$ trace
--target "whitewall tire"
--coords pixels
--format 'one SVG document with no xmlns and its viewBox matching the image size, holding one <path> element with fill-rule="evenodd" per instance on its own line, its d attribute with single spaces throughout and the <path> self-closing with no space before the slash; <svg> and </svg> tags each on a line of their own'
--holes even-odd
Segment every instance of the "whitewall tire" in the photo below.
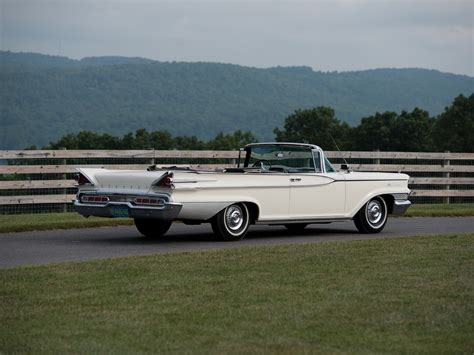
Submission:
<svg viewBox="0 0 474 355">
<path fill-rule="evenodd" d="M 378 196 L 369 200 L 359 211 L 354 217 L 354 222 L 358 230 L 362 233 L 377 233 L 381 232 L 384 228 L 387 221 L 388 209 L 385 201 L 382 197 Z"/>
<path fill-rule="evenodd" d="M 250 216 L 248 208 L 245 203 L 237 203 L 228 206 L 217 214 L 212 220 L 211 223 L 213 231 L 216 235 L 227 241 L 235 241 L 244 238 L 248 230 L 250 222 Z"/>
</svg>

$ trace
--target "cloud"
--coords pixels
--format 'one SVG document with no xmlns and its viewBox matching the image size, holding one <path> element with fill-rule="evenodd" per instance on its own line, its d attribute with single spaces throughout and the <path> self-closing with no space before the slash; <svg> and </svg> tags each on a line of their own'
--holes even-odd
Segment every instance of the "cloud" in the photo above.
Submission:
<svg viewBox="0 0 474 355">
<path fill-rule="evenodd" d="M 474 2 L 470 1 L 386 0 L 290 1 L 91 1 L 2 0 L 2 49 L 34 51 L 71 56 L 77 58 L 94 55 L 120 55 L 149 57 L 160 60 L 229 62 L 244 65 L 264 67 L 279 65 L 308 65 L 319 70 L 349 70 L 379 67 L 426 67 L 451 72 L 473 75 L 473 12 Z"/>
</svg>

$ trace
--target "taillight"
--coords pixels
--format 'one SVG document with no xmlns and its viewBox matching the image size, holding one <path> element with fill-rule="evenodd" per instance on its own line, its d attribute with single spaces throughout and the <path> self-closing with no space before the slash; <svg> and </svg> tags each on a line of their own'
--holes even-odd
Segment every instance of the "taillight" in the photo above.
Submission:
<svg viewBox="0 0 474 355">
<path fill-rule="evenodd" d="M 174 176 L 173 172 L 167 172 L 154 184 L 152 185 L 159 187 L 169 188 L 173 189 L 174 187 L 173 180 L 173 176 Z"/>
<path fill-rule="evenodd" d="M 74 175 L 74 179 L 76 182 L 78 186 L 87 185 L 93 185 L 93 184 L 86 176 L 81 173 L 78 173 Z"/>
<path fill-rule="evenodd" d="M 143 197 L 139 197 L 134 200 L 134 203 L 138 205 L 154 205 L 152 206 L 163 205 L 164 203 L 164 201 L 160 199 L 155 198 Z"/>
<path fill-rule="evenodd" d="M 103 204 L 109 202 L 110 198 L 106 196 L 96 195 L 82 195 L 80 199 L 81 199 L 81 202 L 86 203 L 99 203 Z"/>
</svg>

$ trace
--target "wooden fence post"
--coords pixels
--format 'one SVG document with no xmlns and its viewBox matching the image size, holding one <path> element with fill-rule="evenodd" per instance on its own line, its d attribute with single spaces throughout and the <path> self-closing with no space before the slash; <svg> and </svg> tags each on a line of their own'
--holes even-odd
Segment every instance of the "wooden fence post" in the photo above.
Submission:
<svg viewBox="0 0 474 355">
<path fill-rule="evenodd" d="M 61 165 L 67 165 L 67 160 L 68 159 L 65 158 L 61 159 Z M 64 203 L 62 208 L 62 212 L 67 212 L 67 203 Z M 67 175 L 68 174 L 64 173 L 61 175 L 61 179 L 63 180 L 67 180 Z M 68 193 L 67 188 L 64 188 L 63 191 L 64 191 L 64 195 L 67 195 Z M 66 148 L 62 148 L 60 149 L 64 151 L 68 149 Z"/>
<path fill-rule="evenodd" d="M 150 165 L 153 165 L 151 166 L 155 165 L 155 148 L 153 148 L 153 157 L 150 161 Z"/>
<path fill-rule="evenodd" d="M 442 174 L 448 180 L 445 186 L 446 191 L 447 190 L 450 190 L 450 186 L 449 182 L 450 176 L 450 172 L 448 171 Z M 448 204 L 450 204 L 450 198 L 451 197 L 447 196 L 443 198 L 443 203 Z M 443 165 L 449 167 L 450 165 L 450 160 L 448 159 L 444 159 L 443 161 Z M 449 154 L 451 152 L 449 151 L 445 151 L 445 153 Z"/>
<path fill-rule="evenodd" d="M 374 164 L 376 165 L 380 165 L 380 159 L 377 155 L 377 158 L 374 159 Z M 373 151 L 377 153 L 380 152 L 380 149 L 376 149 Z M 379 170 L 377 166 L 377 171 Z"/>
</svg>

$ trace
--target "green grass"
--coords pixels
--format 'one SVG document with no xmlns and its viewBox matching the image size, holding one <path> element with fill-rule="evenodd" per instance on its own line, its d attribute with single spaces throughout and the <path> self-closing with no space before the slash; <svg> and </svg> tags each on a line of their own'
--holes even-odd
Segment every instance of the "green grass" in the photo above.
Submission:
<svg viewBox="0 0 474 355">
<path fill-rule="evenodd" d="M 0 233 L 11 232 L 17 232 L 39 230 L 81 228 L 107 226 L 132 225 L 133 221 L 131 219 L 115 218 L 99 218 L 93 217 L 85 218 L 76 213 L 48 213 L 44 214 L 28 214 L 6 215 L 0 215 Z M 413 204 L 404 216 L 413 217 L 467 216 L 474 216 L 474 204 L 452 204 L 448 205 L 442 204 Z"/>
<path fill-rule="evenodd" d="M 80 263 L 71 263 L 0 270 L 0 312 L 1 318 L 0 353 L 138 353 L 142 352 L 255 353 L 474 353 L 474 233 L 461 235 L 340 242 L 269 247 L 251 247 L 199 253 L 164 254 Z"/>
<path fill-rule="evenodd" d="M 474 204 L 465 203 L 463 204 L 413 204 L 408 210 L 404 216 L 411 217 L 453 217 L 474 216 Z"/>
<path fill-rule="evenodd" d="M 108 226 L 129 225 L 133 224 L 133 220 L 125 218 L 104 218 L 92 217 L 86 218 L 76 213 L 44 213 L 42 214 L 26 214 L 0 215 L 0 233 L 9 232 L 16 232 L 38 230 L 63 229 Z"/>
</svg>

